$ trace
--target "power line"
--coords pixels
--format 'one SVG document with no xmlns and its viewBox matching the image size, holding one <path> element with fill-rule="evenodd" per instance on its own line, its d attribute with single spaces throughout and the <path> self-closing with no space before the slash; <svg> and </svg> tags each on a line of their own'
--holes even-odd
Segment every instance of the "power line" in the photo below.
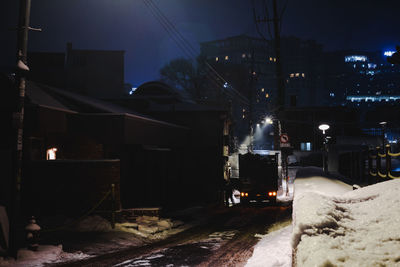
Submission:
<svg viewBox="0 0 400 267">
<path fill-rule="evenodd" d="M 192 60 L 196 61 L 196 51 L 191 44 L 187 40 L 178 30 L 172 22 L 167 18 L 156 4 L 151 0 L 143 0 L 146 6 L 168 34 L 182 51 Z M 206 67 L 206 71 L 205 75 L 213 84 L 233 97 L 235 93 L 246 102 L 249 102 L 243 95 L 231 86 L 227 87 L 223 86 L 226 84 L 230 84 L 205 60 L 201 61 Z"/>
</svg>

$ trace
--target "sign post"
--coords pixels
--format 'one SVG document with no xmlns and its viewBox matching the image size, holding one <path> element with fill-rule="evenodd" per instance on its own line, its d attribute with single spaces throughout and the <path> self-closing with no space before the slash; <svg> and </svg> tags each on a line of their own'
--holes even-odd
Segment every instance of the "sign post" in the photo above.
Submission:
<svg viewBox="0 0 400 267">
<path fill-rule="evenodd" d="M 290 140 L 288 134 L 284 133 L 283 132 L 280 136 L 280 144 L 282 156 L 282 160 L 283 164 L 282 168 L 284 171 L 284 178 L 286 182 L 286 194 L 287 196 L 289 192 L 288 187 L 288 164 L 287 160 L 288 156 L 288 149 L 290 149 Z"/>
</svg>

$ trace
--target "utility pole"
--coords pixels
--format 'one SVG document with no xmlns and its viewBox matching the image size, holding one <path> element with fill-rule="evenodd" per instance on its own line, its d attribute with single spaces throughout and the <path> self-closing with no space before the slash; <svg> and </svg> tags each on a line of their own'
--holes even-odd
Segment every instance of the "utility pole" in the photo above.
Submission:
<svg viewBox="0 0 400 267">
<path fill-rule="evenodd" d="M 273 13 L 274 35 L 274 42 L 276 58 L 276 72 L 277 78 L 278 100 L 278 110 L 280 111 L 284 109 L 285 103 L 285 86 L 282 68 L 281 54 L 280 33 L 280 22 L 281 18 L 279 18 L 277 7 L 277 0 L 273 0 Z"/>
<path fill-rule="evenodd" d="M 273 24 L 273 32 L 274 46 L 276 61 L 275 70 L 277 86 L 277 93 L 276 106 L 274 107 L 275 117 L 278 119 L 274 125 L 274 150 L 281 150 L 282 165 L 282 169 L 287 170 L 287 151 L 280 148 L 280 140 L 281 128 L 285 126 L 281 124 L 281 113 L 285 107 L 285 82 L 282 68 L 281 47 L 280 26 L 282 17 L 278 13 L 278 7 L 277 0 L 272 0 L 272 19 L 269 18 L 269 14 L 268 9 L 266 4 L 265 9 L 265 16 L 262 18 L 257 17 L 255 13 L 255 5 L 253 11 L 257 30 L 262 37 L 267 41 L 263 34 L 260 30 L 257 23 L 267 23 L 271 39 L 272 35 L 270 30 L 269 23 L 272 22 Z M 284 178 L 288 183 L 288 175 L 287 171 L 285 171 Z M 286 3 L 285 6 L 281 13 L 282 15 L 286 7 Z"/>
<path fill-rule="evenodd" d="M 272 0 L 272 19 L 270 19 L 270 15 L 266 6 L 264 17 L 263 15 L 262 17 L 256 15 L 256 9 L 253 1 L 253 12 L 257 30 L 260 36 L 266 41 L 268 41 L 263 34 L 258 26 L 259 23 L 267 23 L 270 36 L 274 41 L 273 45 L 274 47 L 276 61 L 275 68 L 276 81 L 277 91 L 277 95 L 275 104 L 273 110 L 277 119 L 280 112 L 284 110 L 285 102 L 285 82 L 282 69 L 281 47 L 280 28 L 281 18 L 278 12 L 278 7 L 277 0 Z M 276 150 L 279 146 L 279 136 L 277 127 L 273 127 L 275 128 L 274 135 L 274 147 Z M 271 34 L 269 23 L 273 22 L 273 35 Z M 286 7 L 286 4 L 281 13 L 281 15 Z"/>
<path fill-rule="evenodd" d="M 254 102 L 254 91 L 255 85 L 254 87 L 255 81 L 255 56 L 254 47 L 252 47 L 251 62 L 250 76 L 249 93 L 248 95 L 249 99 L 249 125 L 250 137 L 248 151 L 249 152 L 253 153 L 254 139 L 254 106 L 253 108 Z"/>
<path fill-rule="evenodd" d="M 20 217 L 21 193 L 22 170 L 23 142 L 24 118 L 24 106 L 26 82 L 26 74 L 29 70 L 27 63 L 27 52 L 29 24 L 30 16 L 31 0 L 20 0 L 18 29 L 17 46 L 17 57 L 16 61 L 17 73 L 16 88 L 19 92 L 16 108 L 13 114 L 13 124 L 16 134 L 14 155 L 13 159 L 14 163 L 13 191 L 12 210 L 11 216 L 9 249 L 12 256 L 16 258 L 18 247 L 18 229 Z"/>
</svg>

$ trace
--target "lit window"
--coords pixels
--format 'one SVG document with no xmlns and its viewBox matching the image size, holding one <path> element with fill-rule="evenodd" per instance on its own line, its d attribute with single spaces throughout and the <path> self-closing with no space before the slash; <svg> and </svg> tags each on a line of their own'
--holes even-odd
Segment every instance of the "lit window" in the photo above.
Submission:
<svg viewBox="0 0 400 267">
<path fill-rule="evenodd" d="M 309 142 L 305 142 L 307 143 L 301 143 L 301 148 L 300 146 L 301 151 L 311 151 L 311 143 Z"/>
<path fill-rule="evenodd" d="M 229 58 L 229 56 L 225 56 L 225 60 L 228 60 Z"/>
<path fill-rule="evenodd" d="M 305 77 L 305 73 L 302 73 L 302 77 L 304 78 Z"/>
<path fill-rule="evenodd" d="M 350 56 L 346 56 L 345 58 L 345 62 L 365 62 L 369 59 L 365 56 L 361 55 L 352 55 Z"/>
<path fill-rule="evenodd" d="M 300 73 L 296 73 L 295 76 L 298 77 L 300 76 Z"/>
<path fill-rule="evenodd" d="M 243 53 L 242 56 L 242 58 L 245 58 L 246 56 L 247 55 Z"/>
<path fill-rule="evenodd" d="M 294 73 L 291 73 L 290 76 L 292 79 L 294 77 Z"/>
<path fill-rule="evenodd" d="M 247 110 L 243 108 L 243 113 Z"/>
<path fill-rule="evenodd" d="M 261 92 L 264 92 L 264 88 L 261 88 Z"/>
<path fill-rule="evenodd" d="M 271 61 L 273 61 L 273 58 L 271 57 L 268 59 Z"/>
<path fill-rule="evenodd" d="M 51 148 L 47 150 L 46 155 L 46 159 L 49 160 L 55 160 L 56 158 L 56 156 L 57 148 Z"/>
<path fill-rule="evenodd" d="M 215 61 L 219 61 L 219 58 L 217 57 L 216 56 Z"/>
<path fill-rule="evenodd" d="M 384 56 L 390 57 L 396 52 L 394 51 L 385 51 L 384 54 Z"/>
<path fill-rule="evenodd" d="M 245 115 L 243 113 L 242 118 L 245 119 Z"/>
<path fill-rule="evenodd" d="M 269 98 L 269 94 L 267 92 L 265 96 L 267 97 L 265 98 Z"/>
<path fill-rule="evenodd" d="M 273 61 L 276 62 L 276 58 L 275 57 Z"/>
<path fill-rule="evenodd" d="M 255 71 L 251 74 L 256 75 L 256 72 Z"/>
</svg>

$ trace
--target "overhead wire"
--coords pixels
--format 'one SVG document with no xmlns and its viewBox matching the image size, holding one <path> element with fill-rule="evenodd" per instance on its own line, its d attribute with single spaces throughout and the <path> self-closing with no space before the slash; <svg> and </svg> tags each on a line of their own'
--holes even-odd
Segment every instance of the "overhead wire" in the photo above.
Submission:
<svg viewBox="0 0 400 267">
<path fill-rule="evenodd" d="M 189 47 L 188 49 L 187 43 L 182 40 L 183 35 L 178 35 L 176 31 L 174 31 L 171 25 L 173 25 L 172 23 L 168 21 L 166 17 L 163 14 L 151 0 L 145 0 L 143 1 L 148 8 L 152 14 L 162 26 L 164 29 L 173 40 L 176 44 L 191 61 L 195 60 L 195 56 L 193 51 L 191 51 Z M 212 83 L 218 87 L 219 89 L 222 85 L 217 83 L 219 82 L 214 79 L 210 79 Z"/>
<path fill-rule="evenodd" d="M 155 3 L 151 0 L 143 0 L 146 6 L 168 34 L 182 51 L 192 60 L 196 61 L 196 51 L 191 44 L 187 40 L 177 29 L 173 23 L 169 20 Z M 243 100 L 248 101 L 242 94 L 232 87 L 230 86 L 226 88 L 224 86 L 225 84 L 229 84 L 205 59 L 202 63 L 207 67 L 206 76 L 212 83 L 232 96 L 234 92 L 235 93 L 240 96 Z"/>
</svg>

